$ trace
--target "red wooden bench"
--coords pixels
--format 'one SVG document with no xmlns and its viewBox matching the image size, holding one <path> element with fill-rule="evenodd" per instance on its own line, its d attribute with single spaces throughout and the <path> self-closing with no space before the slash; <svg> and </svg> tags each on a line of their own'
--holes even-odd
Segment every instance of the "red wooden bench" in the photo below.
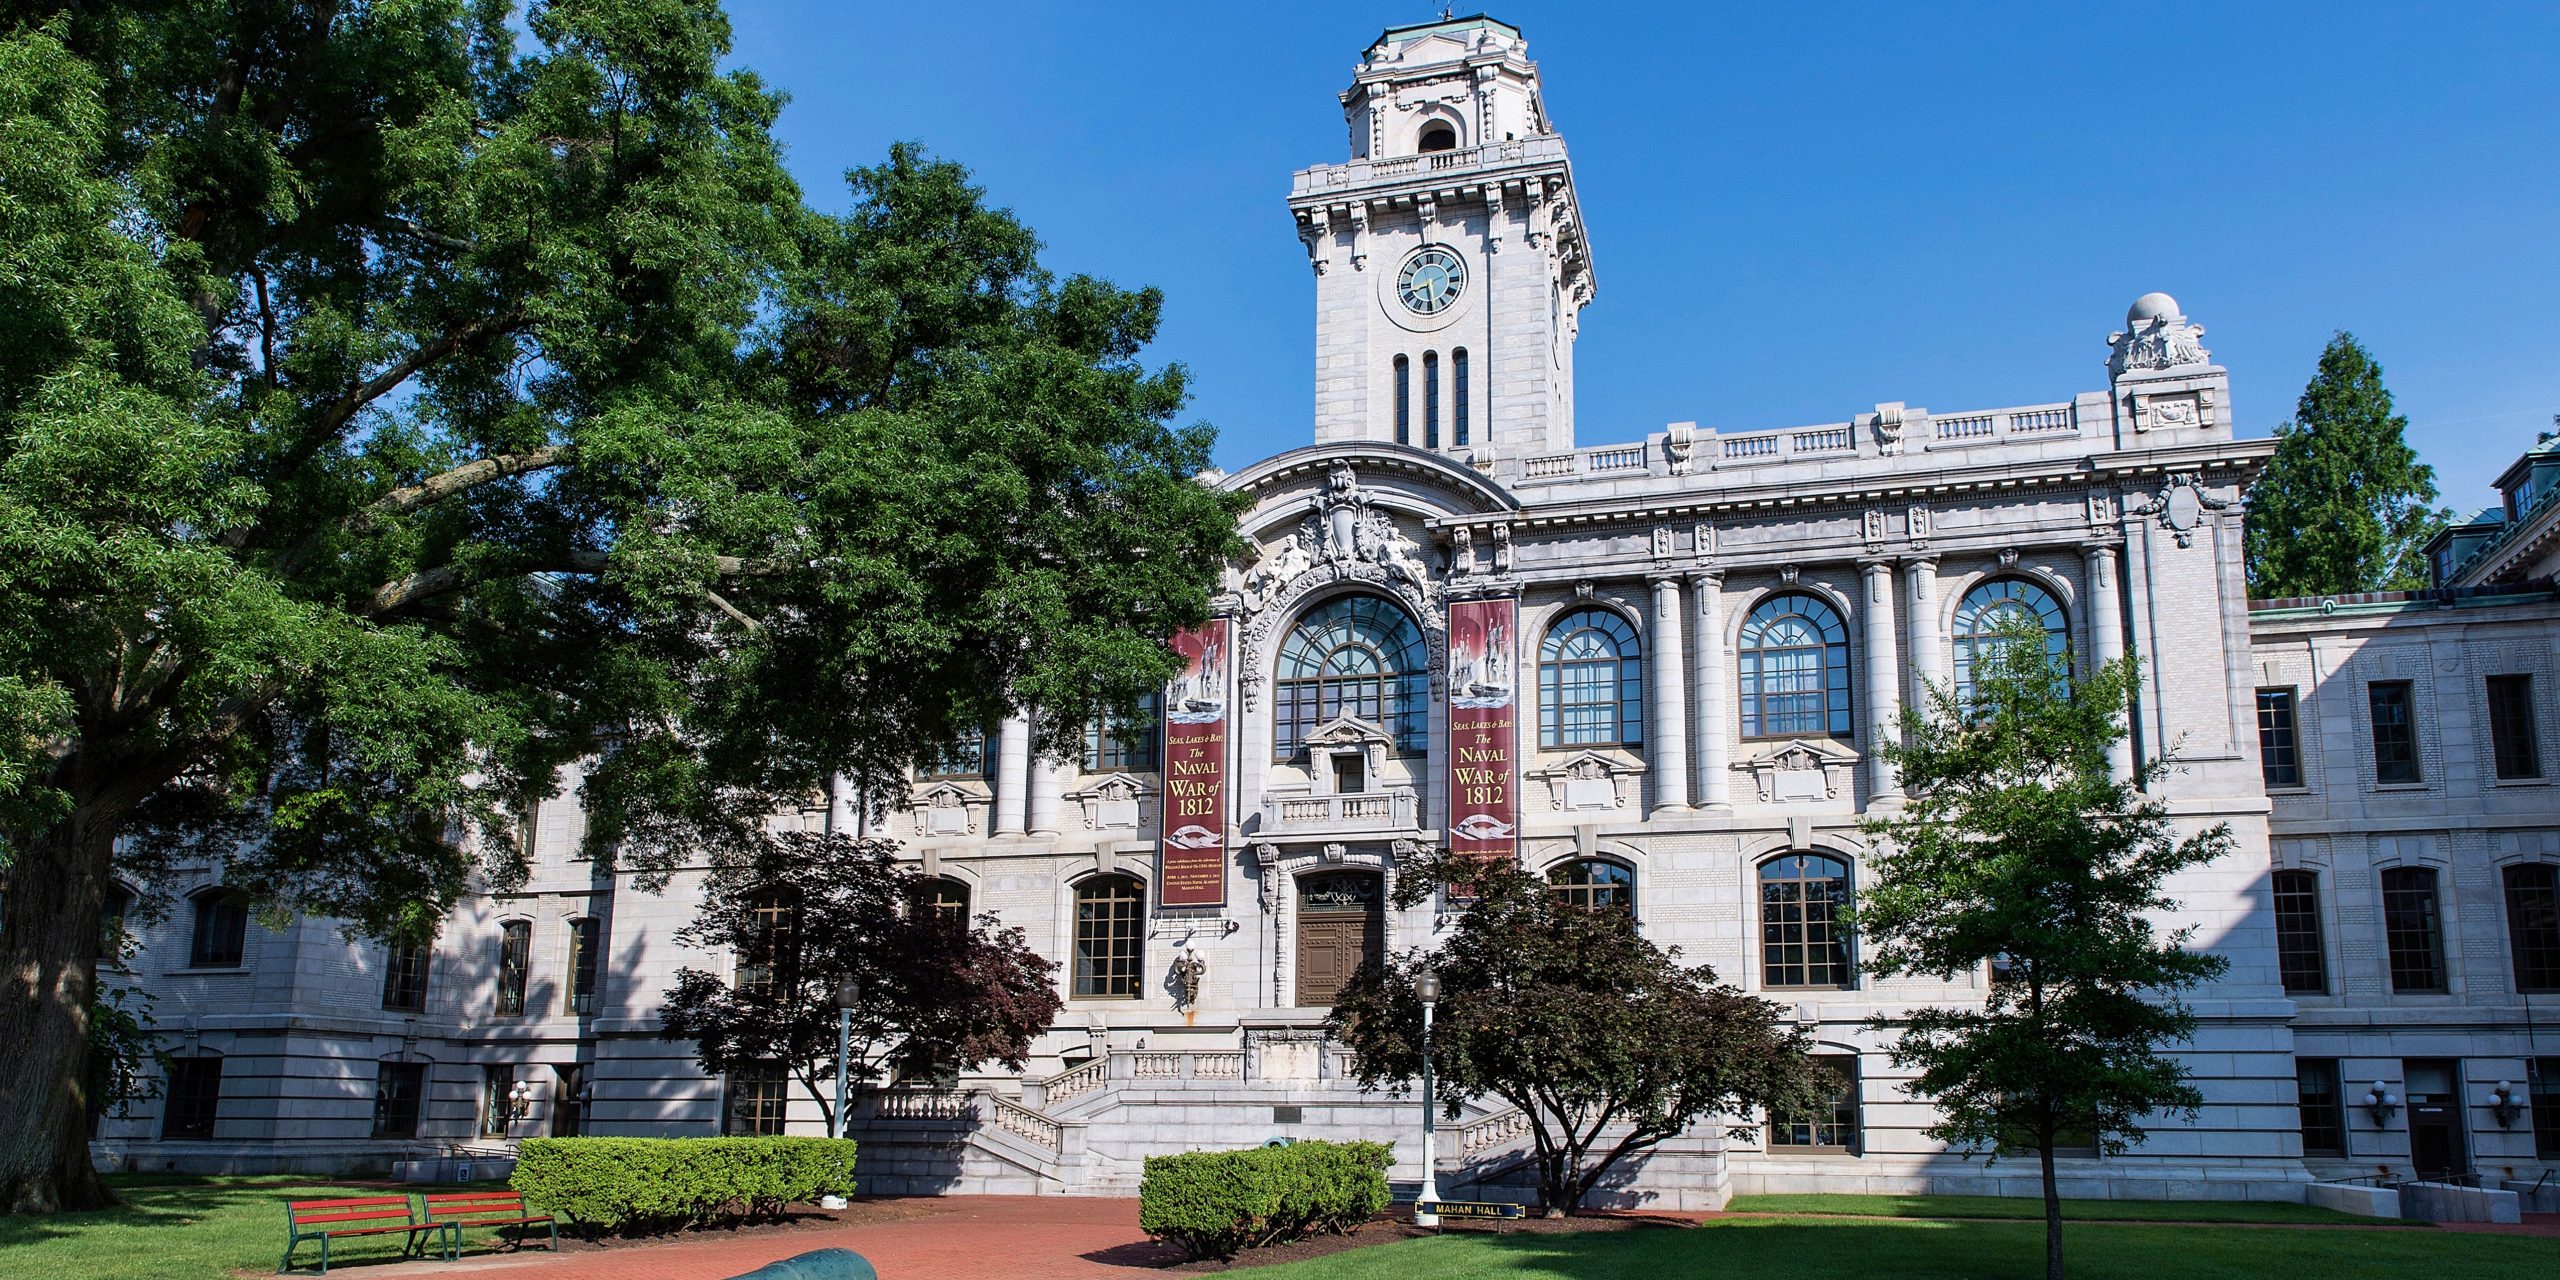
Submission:
<svg viewBox="0 0 2560 1280">
<path fill-rule="evenodd" d="M 557 1251 L 557 1226 L 553 1215 L 529 1213 L 522 1193 L 511 1189 L 428 1194 L 423 1196 L 422 1222 L 451 1230 L 447 1238 L 448 1261 L 458 1256 L 461 1229 L 483 1227 L 516 1228 L 511 1247 L 521 1248 L 529 1226 L 542 1225 L 550 1229 L 549 1249 Z"/>
<path fill-rule="evenodd" d="M 330 1241 L 335 1238 L 372 1235 L 405 1234 L 404 1254 L 424 1248 L 419 1236 L 442 1232 L 448 1239 L 448 1257 L 452 1256 L 451 1240 L 458 1235 L 458 1227 L 414 1216 L 410 1198 L 402 1194 L 287 1202 L 289 1240 L 277 1270 L 280 1274 L 291 1270 L 291 1258 L 304 1240 L 318 1239 L 321 1252 L 319 1273 L 325 1275 L 330 1261 Z"/>
</svg>

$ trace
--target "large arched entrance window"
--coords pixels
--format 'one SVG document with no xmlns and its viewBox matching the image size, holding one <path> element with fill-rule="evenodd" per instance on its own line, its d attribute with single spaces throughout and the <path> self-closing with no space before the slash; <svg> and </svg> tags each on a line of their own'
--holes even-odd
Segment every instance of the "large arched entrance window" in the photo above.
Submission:
<svg viewBox="0 0 2560 1280">
<path fill-rule="evenodd" d="M 1971 698 L 1974 670 L 1998 641 L 1996 633 L 2007 619 L 2023 619 L 2044 632 L 2046 655 L 2060 671 L 2069 672 L 2067 618 L 2060 604 L 2041 586 L 2020 578 L 1997 578 L 1975 586 L 1960 600 L 1954 616 L 1953 645 L 1955 691 L 1960 701 Z"/>
<path fill-rule="evenodd" d="M 1642 742 L 1642 675 L 1640 646 L 1633 629 L 1625 619 L 1611 610 L 1591 608 L 1569 613 L 1554 624 L 1541 647 L 1539 673 L 1542 711 L 1539 746 L 1550 749 L 1592 746 L 1638 747 Z"/>
<path fill-rule="evenodd" d="M 1416 754 L 1427 751 L 1428 661 L 1420 629 L 1403 610 L 1379 596 L 1353 595 L 1330 600 L 1300 617 L 1280 646 L 1275 680 L 1274 759 L 1285 762 L 1296 756 L 1308 734 L 1340 715 L 1353 715 L 1379 725 L 1394 737 L 1397 751 Z"/>
<path fill-rule="evenodd" d="M 1737 656 L 1741 730 L 1745 738 L 1817 736 L 1847 738 L 1852 735 L 1848 648 L 1845 629 L 1839 614 L 1826 601 L 1808 594 L 1786 593 L 1764 600 L 1749 613 L 1741 629 Z"/>
</svg>

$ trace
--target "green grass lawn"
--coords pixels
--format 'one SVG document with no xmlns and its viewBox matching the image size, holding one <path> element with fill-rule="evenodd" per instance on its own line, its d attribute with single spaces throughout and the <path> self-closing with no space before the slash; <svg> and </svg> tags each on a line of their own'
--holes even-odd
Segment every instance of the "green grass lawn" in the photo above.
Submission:
<svg viewBox="0 0 2560 1280">
<path fill-rule="evenodd" d="M 1803 1214 L 1839 1214 L 1896 1218 L 2009 1219 L 2042 1220 L 2044 1206 L 2040 1198 L 1936 1195 L 1767 1194 L 1735 1197 L 1726 1208 L 1737 1213 Z M 2373 1224 L 2383 1221 L 2304 1204 L 2280 1202 L 2210 1201 L 2065 1200 L 2061 1207 L 2065 1221 L 2132 1221 L 2242 1223 Z"/>
<path fill-rule="evenodd" d="M 1701 1227 L 1554 1235 L 1473 1233 L 1359 1249 L 1301 1263 L 1244 1272 L 1255 1280 L 1470 1280 L 1474 1277 L 1537 1277 L 1549 1280 L 1656 1280 L 1663 1277 L 1713 1276 L 1720 1280 L 2042 1280 L 2043 1237 L 2040 1223 L 1820 1218 L 1722 1219 Z M 2065 1228 L 2066 1265 L 2073 1280 L 2242 1280 L 2315 1275 L 2322 1280 L 2407 1280 L 2411 1275 L 2458 1276 L 2466 1280 L 2547 1280 L 2560 1273 L 2560 1240 L 2460 1234 L 2433 1229 L 2377 1230 L 2076 1225 Z"/>
<path fill-rule="evenodd" d="M 0 1217 L 0 1276 L 17 1280 L 225 1280 L 234 1270 L 272 1273 L 286 1242 L 283 1203 L 288 1200 L 399 1193 L 382 1185 L 350 1187 L 297 1176 L 196 1178 L 173 1175 L 121 1175 L 108 1179 L 129 1202 L 124 1208 L 35 1219 Z M 332 1241 L 332 1277 L 342 1265 L 397 1259 L 405 1236 L 378 1236 Z M 493 1232 L 470 1232 L 464 1236 L 465 1255 L 486 1250 Z M 317 1243 L 309 1242 L 296 1256 L 296 1263 L 317 1266 Z M 421 1186 L 398 1189 L 414 1191 L 453 1189 Z"/>
</svg>

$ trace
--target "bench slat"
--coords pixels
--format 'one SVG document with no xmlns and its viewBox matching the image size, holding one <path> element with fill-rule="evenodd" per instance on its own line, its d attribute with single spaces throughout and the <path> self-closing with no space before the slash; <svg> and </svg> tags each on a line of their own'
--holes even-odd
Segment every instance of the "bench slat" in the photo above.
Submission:
<svg viewBox="0 0 2560 1280">
<path fill-rule="evenodd" d="M 349 1222 L 369 1222 L 395 1218 L 405 1222 L 410 1220 L 409 1210 L 403 1209 L 355 1210 L 326 1213 L 294 1215 L 293 1221 L 297 1225 Z"/>
<path fill-rule="evenodd" d="M 439 1219 L 439 1224 L 466 1227 L 505 1225 L 524 1225 L 548 1223 L 554 1220 L 551 1215 L 533 1215 L 534 1216 L 498 1218 L 471 1220 Z"/>
<path fill-rule="evenodd" d="M 366 1197 L 289 1201 L 287 1206 L 289 1210 L 298 1212 L 308 1209 L 318 1209 L 367 1206 L 374 1207 L 386 1206 L 405 1207 L 409 1200 L 404 1196 L 370 1196 Z"/>
</svg>

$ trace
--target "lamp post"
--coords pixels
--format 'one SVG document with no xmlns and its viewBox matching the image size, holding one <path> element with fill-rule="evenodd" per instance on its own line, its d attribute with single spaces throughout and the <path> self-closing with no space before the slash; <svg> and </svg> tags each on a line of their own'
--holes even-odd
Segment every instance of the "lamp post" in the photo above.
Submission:
<svg viewBox="0 0 2560 1280">
<path fill-rule="evenodd" d="M 1430 1047 L 1434 1008 L 1441 995 L 1441 981 L 1435 970 L 1425 969 L 1416 975 L 1414 987 L 1422 1009 L 1422 1084 L 1423 1110 L 1422 1178 L 1414 1220 L 1416 1226 L 1437 1227 L 1440 1217 L 1423 1206 L 1437 1205 L 1440 1196 L 1436 1183 L 1436 1136 L 1435 1103 Z"/>
<path fill-rule="evenodd" d="M 849 976 L 839 984 L 835 994 L 835 1002 L 839 1015 L 839 1036 L 835 1090 L 835 1103 L 830 1126 L 830 1138 L 842 1138 L 846 1130 L 849 1093 L 849 1063 L 851 1014 L 860 997 L 859 981 Z"/>
</svg>

